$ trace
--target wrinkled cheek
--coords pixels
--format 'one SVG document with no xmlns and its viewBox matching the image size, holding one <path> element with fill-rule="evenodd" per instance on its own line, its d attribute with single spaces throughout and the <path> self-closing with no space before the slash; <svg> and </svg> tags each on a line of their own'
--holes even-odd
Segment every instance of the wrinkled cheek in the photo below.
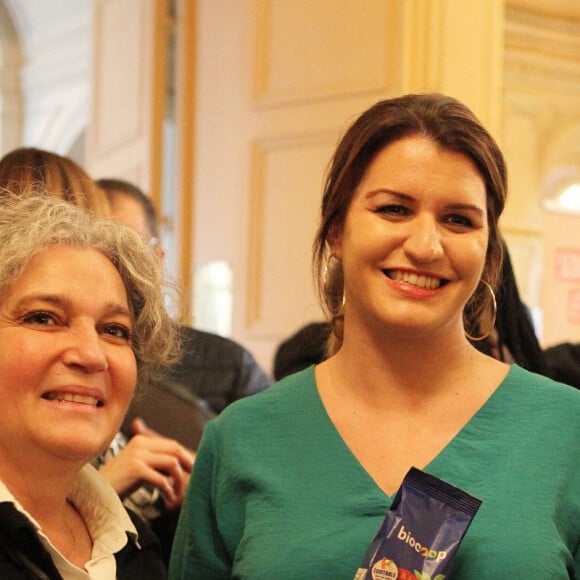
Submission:
<svg viewBox="0 0 580 580">
<path fill-rule="evenodd" d="M 117 400 L 121 406 L 125 409 L 123 413 L 124 414 L 132 399 L 136 389 L 137 383 L 137 366 L 134 357 L 131 357 L 131 359 L 127 359 L 124 365 L 118 367 L 118 371 L 116 375 L 116 380 L 113 386 Z"/>
<path fill-rule="evenodd" d="M 124 419 L 126 415 L 136 389 L 137 374 L 136 370 L 127 369 L 121 375 L 117 374 L 116 379 L 113 383 L 113 402 L 109 410 L 109 425 L 111 432 L 107 434 L 107 442 L 106 448 L 114 437 L 120 430 Z"/>
<path fill-rule="evenodd" d="M 131 401 L 137 387 L 137 383 L 138 375 L 136 361 L 134 361 L 127 370 L 126 386 L 127 400 L 127 405 Z"/>
</svg>

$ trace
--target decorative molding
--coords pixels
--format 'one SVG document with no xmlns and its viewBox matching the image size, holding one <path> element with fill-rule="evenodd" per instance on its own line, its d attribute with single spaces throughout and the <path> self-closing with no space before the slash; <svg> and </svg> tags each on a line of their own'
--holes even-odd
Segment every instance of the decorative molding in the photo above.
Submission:
<svg viewBox="0 0 580 580">
<path fill-rule="evenodd" d="M 365 0 L 365 19 L 355 18 L 361 8 L 358 2 L 343 3 L 340 10 L 332 10 L 324 0 L 295 0 L 286 4 L 269 0 L 254 0 L 253 102 L 255 106 L 268 108 L 283 105 L 306 104 L 313 101 L 327 101 L 385 91 L 397 84 L 398 72 L 398 55 L 400 48 L 399 16 L 397 3 L 380 0 Z M 371 20 L 380 32 L 357 30 L 356 23 L 369 23 L 368 14 L 373 10 L 377 17 Z M 324 50 L 303 55 L 301 47 L 314 47 L 318 43 L 325 43 Z M 327 23 L 323 28 L 312 26 L 322 19 Z M 360 62 L 360 66 L 343 62 L 350 59 Z M 288 26 L 288 19 L 294 19 L 294 26 Z M 294 38 L 289 38 L 289 29 L 295 32 Z M 281 71 L 288 71 L 284 77 Z"/>
<path fill-rule="evenodd" d="M 401 3 L 402 12 L 403 42 L 400 49 L 401 57 L 401 92 L 440 92 L 454 96 L 470 107 L 492 134 L 498 134 L 501 123 L 501 98 L 503 65 L 504 15 L 503 0 L 487 0 L 483 2 L 458 2 L 454 0 L 407 0 Z"/>
<path fill-rule="evenodd" d="M 246 270 L 247 289 L 245 323 L 247 328 L 251 328 L 258 322 L 263 302 L 262 283 L 263 266 L 262 235 L 264 224 L 265 168 L 265 158 L 267 145 L 255 142 L 250 149 L 250 179 L 248 213 L 249 217 L 248 238 L 248 252 L 246 260 L 247 265 Z"/>
<path fill-rule="evenodd" d="M 535 85 L 549 92 L 580 93 L 580 22 L 552 18 L 511 9 L 507 9 L 505 40 L 505 83 L 511 85 Z"/>
<path fill-rule="evenodd" d="M 197 28 L 197 6 L 195 0 L 178 2 L 175 8 L 175 35 L 174 70 L 167 70 L 168 87 L 175 87 L 174 99 L 170 93 L 164 101 L 168 108 L 175 104 L 176 134 L 173 146 L 176 151 L 176 175 L 169 177 L 173 167 L 169 162 L 167 143 L 164 144 L 165 162 L 162 173 L 168 179 L 175 178 L 176 192 L 159 188 L 160 193 L 163 189 L 165 205 L 170 205 L 174 196 L 178 205 L 175 242 L 178 256 L 178 278 L 183 289 L 180 304 L 180 319 L 187 323 L 191 323 L 192 310 L 194 238 L 193 229 L 196 208 L 195 204 L 194 188 L 196 169 L 194 156 L 196 127 L 195 120 L 197 72 L 196 68 L 197 56 L 196 32 Z M 157 198 L 158 205 L 163 205 L 162 200 Z"/>
<path fill-rule="evenodd" d="M 22 139 L 23 107 L 20 78 L 20 74 L 23 61 L 15 27 L 6 8 L 0 2 L 0 155 L 20 145 Z"/>
<path fill-rule="evenodd" d="M 106 2 L 99 2 L 96 6 L 94 19 L 95 51 L 93 58 L 93 91 L 91 156 L 98 159 L 103 151 L 109 155 L 116 151 L 121 151 L 130 144 L 149 136 L 151 130 L 149 117 L 151 106 L 149 101 L 150 91 L 148 86 L 149 70 L 142 60 L 149 32 L 146 11 L 137 11 L 133 15 L 132 29 L 139 32 L 124 37 L 112 35 L 110 31 L 110 22 L 122 8 Z M 123 123 L 111 123 L 107 121 L 116 104 L 123 107 Z M 99 79 L 110 79 L 111 62 L 115 62 L 116 86 L 111 86 L 111 82 L 103 83 Z M 116 96 L 120 91 L 123 95 L 122 100 Z M 131 102 L 141 104 L 132 106 Z M 122 68 L 124 76 L 119 73 Z"/>
<path fill-rule="evenodd" d="M 266 307 L 264 291 L 266 260 L 265 243 L 273 244 L 279 252 L 283 243 L 264 234 L 268 226 L 268 197 L 274 193 L 268 190 L 268 181 L 269 159 L 271 155 L 283 152 L 293 153 L 300 152 L 307 156 L 309 148 L 321 148 L 329 155 L 336 141 L 336 133 L 329 131 L 323 131 L 296 135 L 285 135 L 270 139 L 257 140 L 252 143 L 251 150 L 248 226 L 247 234 L 248 238 L 246 264 L 247 278 L 245 324 L 247 329 L 251 331 L 254 338 L 277 337 L 276 320 L 268 320 L 264 313 Z M 320 203 L 324 168 L 319 171 L 317 167 L 317 176 L 318 182 L 315 205 L 317 209 Z M 291 199 L 298 213 L 304 208 L 304 199 L 298 194 Z M 317 214 L 313 217 L 313 228 L 310 234 L 313 239 L 315 223 L 317 219 Z M 284 260 L 290 260 L 291 256 L 284 255 Z M 268 275 L 272 280 L 272 272 L 268 270 Z M 305 283 L 309 283 L 309 277 Z"/>
<path fill-rule="evenodd" d="M 504 126 L 508 126 L 511 119 L 515 118 L 524 119 L 535 127 L 538 135 L 543 135 L 556 121 L 558 114 L 556 104 L 545 96 L 521 89 L 516 91 L 510 87 L 506 89 L 504 97 Z M 542 161 L 538 158 L 537 162 Z"/>
</svg>

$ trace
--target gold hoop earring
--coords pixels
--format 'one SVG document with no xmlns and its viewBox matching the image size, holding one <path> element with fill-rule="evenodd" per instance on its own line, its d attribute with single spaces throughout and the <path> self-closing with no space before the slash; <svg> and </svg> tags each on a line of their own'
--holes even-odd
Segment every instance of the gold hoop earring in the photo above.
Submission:
<svg viewBox="0 0 580 580">
<path fill-rule="evenodd" d="M 341 261 L 333 254 L 331 252 L 326 260 L 323 270 L 322 277 L 323 286 L 325 290 L 328 285 L 330 272 L 330 264 L 332 259 L 336 259 L 339 263 Z M 344 281 L 343 283 L 342 294 L 342 298 L 341 305 L 337 312 L 332 316 L 340 316 L 343 312 L 346 301 L 344 286 Z"/>
<path fill-rule="evenodd" d="M 333 253 L 329 254 L 325 262 L 322 274 L 322 281 L 325 288 L 328 284 L 328 280 L 330 268 L 330 264 L 331 260 L 336 258 L 335 257 Z"/>
<path fill-rule="evenodd" d="M 475 337 L 471 336 L 468 332 L 464 331 L 465 336 L 470 340 L 476 342 L 481 341 L 487 338 L 491 333 L 495 326 L 496 319 L 497 315 L 497 306 L 496 297 L 492 287 L 487 281 L 486 281 L 481 278 L 479 282 L 484 284 L 489 291 L 493 308 L 493 312 L 491 324 L 488 330 L 483 335 L 479 337 Z"/>
</svg>

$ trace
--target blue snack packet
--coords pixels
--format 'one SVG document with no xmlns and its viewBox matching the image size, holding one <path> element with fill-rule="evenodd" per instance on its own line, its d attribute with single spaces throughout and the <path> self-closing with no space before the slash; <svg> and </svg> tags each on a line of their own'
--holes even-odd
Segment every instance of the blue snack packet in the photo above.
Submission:
<svg viewBox="0 0 580 580">
<path fill-rule="evenodd" d="M 368 549 L 363 561 L 353 580 L 444 580 L 450 574 L 458 548 L 471 522 L 482 502 L 468 493 L 416 468 L 410 468 L 380 528 Z"/>
</svg>

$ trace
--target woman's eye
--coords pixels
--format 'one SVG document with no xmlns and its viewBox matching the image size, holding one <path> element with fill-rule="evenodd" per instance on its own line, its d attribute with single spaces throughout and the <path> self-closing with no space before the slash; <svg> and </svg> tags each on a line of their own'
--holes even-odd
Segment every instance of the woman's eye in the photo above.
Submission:
<svg viewBox="0 0 580 580">
<path fill-rule="evenodd" d="M 40 312 L 35 312 L 29 313 L 22 317 L 22 322 L 28 324 L 45 326 L 56 325 L 56 319 L 54 315 L 47 312 L 42 311 Z"/>
<path fill-rule="evenodd" d="M 383 215 L 398 216 L 407 216 L 410 212 L 408 208 L 402 205 L 391 204 L 389 205 L 385 205 L 379 206 L 376 210 L 376 212 Z"/>
<path fill-rule="evenodd" d="M 447 222 L 453 225 L 465 227 L 473 227 L 473 221 L 468 217 L 463 215 L 457 214 L 453 214 L 447 217 Z"/>
<path fill-rule="evenodd" d="M 123 325 L 115 324 L 109 324 L 104 327 L 104 333 L 107 335 L 124 342 L 130 342 L 131 338 L 131 332 L 128 328 Z"/>
</svg>

